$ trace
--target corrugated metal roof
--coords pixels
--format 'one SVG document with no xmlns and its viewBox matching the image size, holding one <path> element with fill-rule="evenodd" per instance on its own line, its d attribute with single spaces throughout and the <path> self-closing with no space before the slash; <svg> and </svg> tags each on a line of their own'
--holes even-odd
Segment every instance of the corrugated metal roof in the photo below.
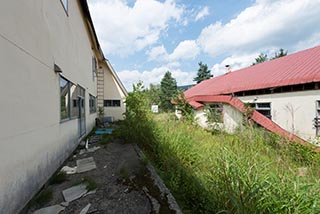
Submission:
<svg viewBox="0 0 320 214">
<path fill-rule="evenodd" d="M 189 104 L 195 109 L 197 109 L 203 107 L 204 105 L 196 101 L 189 101 Z"/>
<path fill-rule="evenodd" d="M 186 98 L 198 95 L 216 95 L 229 94 L 237 92 L 277 87 L 281 86 L 292 85 L 315 82 L 320 82 L 320 46 L 316 46 L 316 47 L 302 51 L 269 61 L 235 71 L 207 80 L 203 81 L 199 84 L 191 88 L 185 92 Z"/>
</svg>

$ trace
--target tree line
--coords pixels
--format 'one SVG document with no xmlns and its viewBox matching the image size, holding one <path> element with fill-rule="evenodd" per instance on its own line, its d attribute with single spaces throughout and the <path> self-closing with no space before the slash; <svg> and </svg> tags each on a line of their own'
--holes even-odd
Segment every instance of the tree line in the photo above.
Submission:
<svg viewBox="0 0 320 214">
<path fill-rule="evenodd" d="M 145 95 L 150 106 L 153 105 L 157 105 L 160 107 L 160 111 L 168 112 L 174 110 L 174 106 L 172 105 L 172 101 L 179 97 L 183 96 L 181 90 L 178 90 L 177 82 L 170 71 L 167 71 L 161 80 L 160 84 L 150 84 L 148 88 L 144 88 L 142 91 Z M 198 68 L 196 77 L 192 80 L 198 84 L 205 80 L 212 78 L 211 70 L 209 70 L 207 65 L 200 61 L 198 64 L 199 68 Z M 276 52 L 274 56 L 270 58 L 265 54 L 261 53 L 255 60 L 252 64 L 252 66 L 263 62 L 279 58 L 287 55 L 287 51 L 281 48 L 278 52 Z"/>
</svg>

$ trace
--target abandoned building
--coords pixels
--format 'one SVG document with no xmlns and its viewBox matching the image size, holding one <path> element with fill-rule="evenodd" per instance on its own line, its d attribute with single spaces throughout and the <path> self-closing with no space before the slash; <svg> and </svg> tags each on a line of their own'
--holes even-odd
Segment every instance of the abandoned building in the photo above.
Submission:
<svg viewBox="0 0 320 214">
<path fill-rule="evenodd" d="M 242 126 L 245 111 L 249 105 L 253 111 L 252 120 L 263 127 L 273 132 L 298 139 L 316 143 L 320 134 L 320 59 L 320 46 L 312 48 L 269 61 L 235 71 L 228 70 L 225 74 L 204 81 L 186 91 L 185 95 L 190 104 L 194 108 L 196 116 L 200 125 L 204 127 L 208 127 L 206 112 L 207 107 L 215 111 L 216 122 L 218 126 L 231 133 Z"/>
</svg>

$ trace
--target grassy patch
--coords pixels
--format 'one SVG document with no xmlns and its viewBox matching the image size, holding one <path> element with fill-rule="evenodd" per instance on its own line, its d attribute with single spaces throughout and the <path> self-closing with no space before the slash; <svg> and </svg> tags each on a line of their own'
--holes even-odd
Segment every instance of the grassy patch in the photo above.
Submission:
<svg viewBox="0 0 320 214">
<path fill-rule="evenodd" d="M 86 185 L 86 189 L 89 191 L 95 190 L 97 188 L 97 184 L 92 178 L 88 177 L 83 177 L 85 178 L 80 178 L 82 179 L 74 183 L 74 187 L 75 185 L 84 184 Z"/>
<path fill-rule="evenodd" d="M 190 124 L 175 120 L 165 115 L 160 115 L 155 119 L 148 116 L 138 118 L 133 121 L 125 121 L 121 131 L 124 139 L 132 143 L 136 143 L 143 148 L 150 161 L 155 164 L 162 178 L 174 194 L 186 213 L 300 213 L 320 213 L 320 155 L 299 144 L 290 142 L 276 135 L 257 128 L 249 128 L 232 135 L 222 133 L 214 134 Z M 305 169 L 301 174 L 301 169 Z"/>
</svg>

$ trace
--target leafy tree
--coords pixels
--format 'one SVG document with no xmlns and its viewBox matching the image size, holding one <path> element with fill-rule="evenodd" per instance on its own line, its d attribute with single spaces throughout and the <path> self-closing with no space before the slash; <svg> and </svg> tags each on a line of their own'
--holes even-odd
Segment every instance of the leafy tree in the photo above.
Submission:
<svg viewBox="0 0 320 214">
<path fill-rule="evenodd" d="M 149 87 L 149 89 L 145 89 L 145 93 L 147 98 L 148 98 L 149 102 L 149 105 L 160 105 L 161 102 L 160 97 L 161 89 L 160 91 L 160 86 L 159 84 L 155 85 L 154 84 L 150 84 Z"/>
<path fill-rule="evenodd" d="M 279 51 L 280 52 L 276 52 L 274 57 L 272 59 L 280 58 L 281 57 L 286 56 L 288 51 L 283 51 L 285 50 L 281 48 Z"/>
<path fill-rule="evenodd" d="M 176 78 L 173 78 L 170 71 L 167 71 L 161 81 L 160 88 L 160 99 L 161 103 L 160 105 L 161 107 L 164 111 L 173 110 L 173 106 L 171 103 L 172 100 L 177 91 L 177 83 L 175 79 Z"/>
<path fill-rule="evenodd" d="M 153 134 L 153 115 L 151 111 L 145 91 L 144 86 L 140 80 L 136 85 L 133 85 L 133 92 L 129 92 L 125 102 L 126 104 L 125 120 L 121 123 L 120 127 L 120 131 L 123 138 L 126 142 L 135 143 L 139 143 L 139 145 L 146 148 L 150 148 L 149 142 L 152 138 Z"/>
<path fill-rule="evenodd" d="M 252 65 L 255 65 L 263 62 L 268 61 L 268 59 L 267 54 L 260 53 L 260 54 L 256 59 L 255 57 L 255 62 L 252 63 Z"/>
<path fill-rule="evenodd" d="M 196 81 L 198 83 L 202 82 L 204 80 L 209 79 L 214 76 L 211 74 L 211 70 L 208 70 L 208 68 L 207 64 L 203 64 L 201 61 L 198 63 L 199 67 L 197 74 L 197 78 L 196 76 L 193 81 Z"/>
</svg>

